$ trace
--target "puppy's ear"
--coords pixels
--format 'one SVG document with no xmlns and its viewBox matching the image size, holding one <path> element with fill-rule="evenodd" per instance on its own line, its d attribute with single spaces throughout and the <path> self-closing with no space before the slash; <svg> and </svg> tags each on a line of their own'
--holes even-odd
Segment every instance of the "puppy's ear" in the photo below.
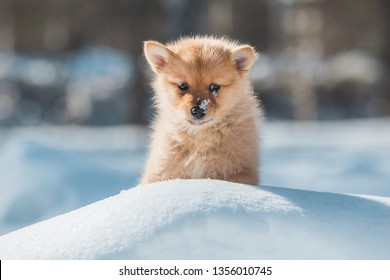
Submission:
<svg viewBox="0 0 390 280">
<path fill-rule="evenodd" d="M 236 67 L 239 72 L 244 74 L 248 72 L 252 66 L 255 60 L 257 55 L 253 47 L 252 47 L 248 45 L 244 45 L 246 46 L 241 46 L 236 48 L 231 51 L 231 59 L 233 63 Z"/>
<path fill-rule="evenodd" d="M 162 68 L 167 64 L 171 57 L 171 51 L 165 46 L 164 45 L 154 41 L 147 41 L 145 42 L 144 43 L 144 53 L 148 62 L 150 65 L 153 71 L 157 73 L 161 72 Z"/>
</svg>

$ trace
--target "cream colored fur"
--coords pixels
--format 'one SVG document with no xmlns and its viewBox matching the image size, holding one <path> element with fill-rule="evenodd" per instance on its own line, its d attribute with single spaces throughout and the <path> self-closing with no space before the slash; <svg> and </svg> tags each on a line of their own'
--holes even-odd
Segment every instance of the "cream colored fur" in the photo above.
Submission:
<svg viewBox="0 0 390 280">
<path fill-rule="evenodd" d="M 149 156 L 141 183 L 146 183 L 179 178 L 184 179 L 207 178 L 224 180 L 255 185 L 259 183 L 259 135 L 261 112 L 258 102 L 247 79 L 247 74 L 254 61 L 256 55 L 252 47 L 227 40 L 207 37 L 182 38 L 170 45 L 164 45 L 150 41 L 145 43 L 145 55 L 156 75 L 153 85 L 155 96 L 156 115 L 152 127 L 152 135 Z M 203 100 L 207 100 L 207 113 L 203 120 L 193 120 L 190 111 L 192 107 L 198 105 Z M 207 89 L 211 83 L 218 83 L 221 87 L 217 94 L 211 92 Z M 185 94 L 176 87 L 183 82 L 188 82 L 189 89 Z"/>
</svg>

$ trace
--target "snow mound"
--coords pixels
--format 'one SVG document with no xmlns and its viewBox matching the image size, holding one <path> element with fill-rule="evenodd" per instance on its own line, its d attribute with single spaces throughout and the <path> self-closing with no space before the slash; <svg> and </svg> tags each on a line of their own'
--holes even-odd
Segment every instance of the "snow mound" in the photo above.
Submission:
<svg viewBox="0 0 390 280">
<path fill-rule="evenodd" d="M 0 259 L 325 259 L 390 259 L 390 198 L 385 197 L 346 195 L 270 187 L 259 187 L 212 180 L 175 180 L 135 187 L 109 198 L 97 202 L 69 213 L 44 221 L 0 237 Z"/>
</svg>

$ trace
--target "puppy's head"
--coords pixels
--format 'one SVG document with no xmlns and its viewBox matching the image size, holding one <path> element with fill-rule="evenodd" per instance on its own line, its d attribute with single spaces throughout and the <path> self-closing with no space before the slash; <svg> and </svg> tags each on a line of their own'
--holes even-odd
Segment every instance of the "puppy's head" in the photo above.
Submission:
<svg viewBox="0 0 390 280">
<path fill-rule="evenodd" d="M 158 109 L 169 115 L 173 121 L 180 122 L 192 127 L 203 127 L 221 121 L 238 103 L 244 94 L 249 94 L 248 86 L 244 78 L 252 66 L 256 57 L 254 49 L 248 45 L 241 45 L 225 39 L 218 39 L 207 37 L 196 37 L 194 38 L 184 38 L 167 45 L 152 41 L 145 42 L 144 53 L 152 69 L 157 75 L 154 85 Z"/>
</svg>

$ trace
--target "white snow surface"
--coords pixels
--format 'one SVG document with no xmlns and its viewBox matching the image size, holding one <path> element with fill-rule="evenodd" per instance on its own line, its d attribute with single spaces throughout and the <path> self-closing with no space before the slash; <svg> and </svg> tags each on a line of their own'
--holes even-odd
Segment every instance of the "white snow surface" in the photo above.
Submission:
<svg viewBox="0 0 390 280">
<path fill-rule="evenodd" d="M 108 198 L 79 209 L 7 234 L 0 237 L 0 259 L 386 259 L 390 258 L 390 198 L 371 196 L 361 196 L 269 187 L 252 186 L 213 180 L 174 180 L 135 187 Z"/>
<path fill-rule="evenodd" d="M 209 180 L 164 182 L 141 187 L 137 185 L 145 161 L 148 132 L 144 127 L 126 126 L 89 128 L 73 126 L 57 127 L 49 126 L 12 128 L 0 128 L 0 236 L 0 258 L 55 258 L 59 259 L 84 258 L 266 258 L 334 258 L 389 259 L 390 155 L 390 118 L 328 122 L 265 122 L 261 130 L 261 184 L 280 187 L 256 187 Z"/>
</svg>

